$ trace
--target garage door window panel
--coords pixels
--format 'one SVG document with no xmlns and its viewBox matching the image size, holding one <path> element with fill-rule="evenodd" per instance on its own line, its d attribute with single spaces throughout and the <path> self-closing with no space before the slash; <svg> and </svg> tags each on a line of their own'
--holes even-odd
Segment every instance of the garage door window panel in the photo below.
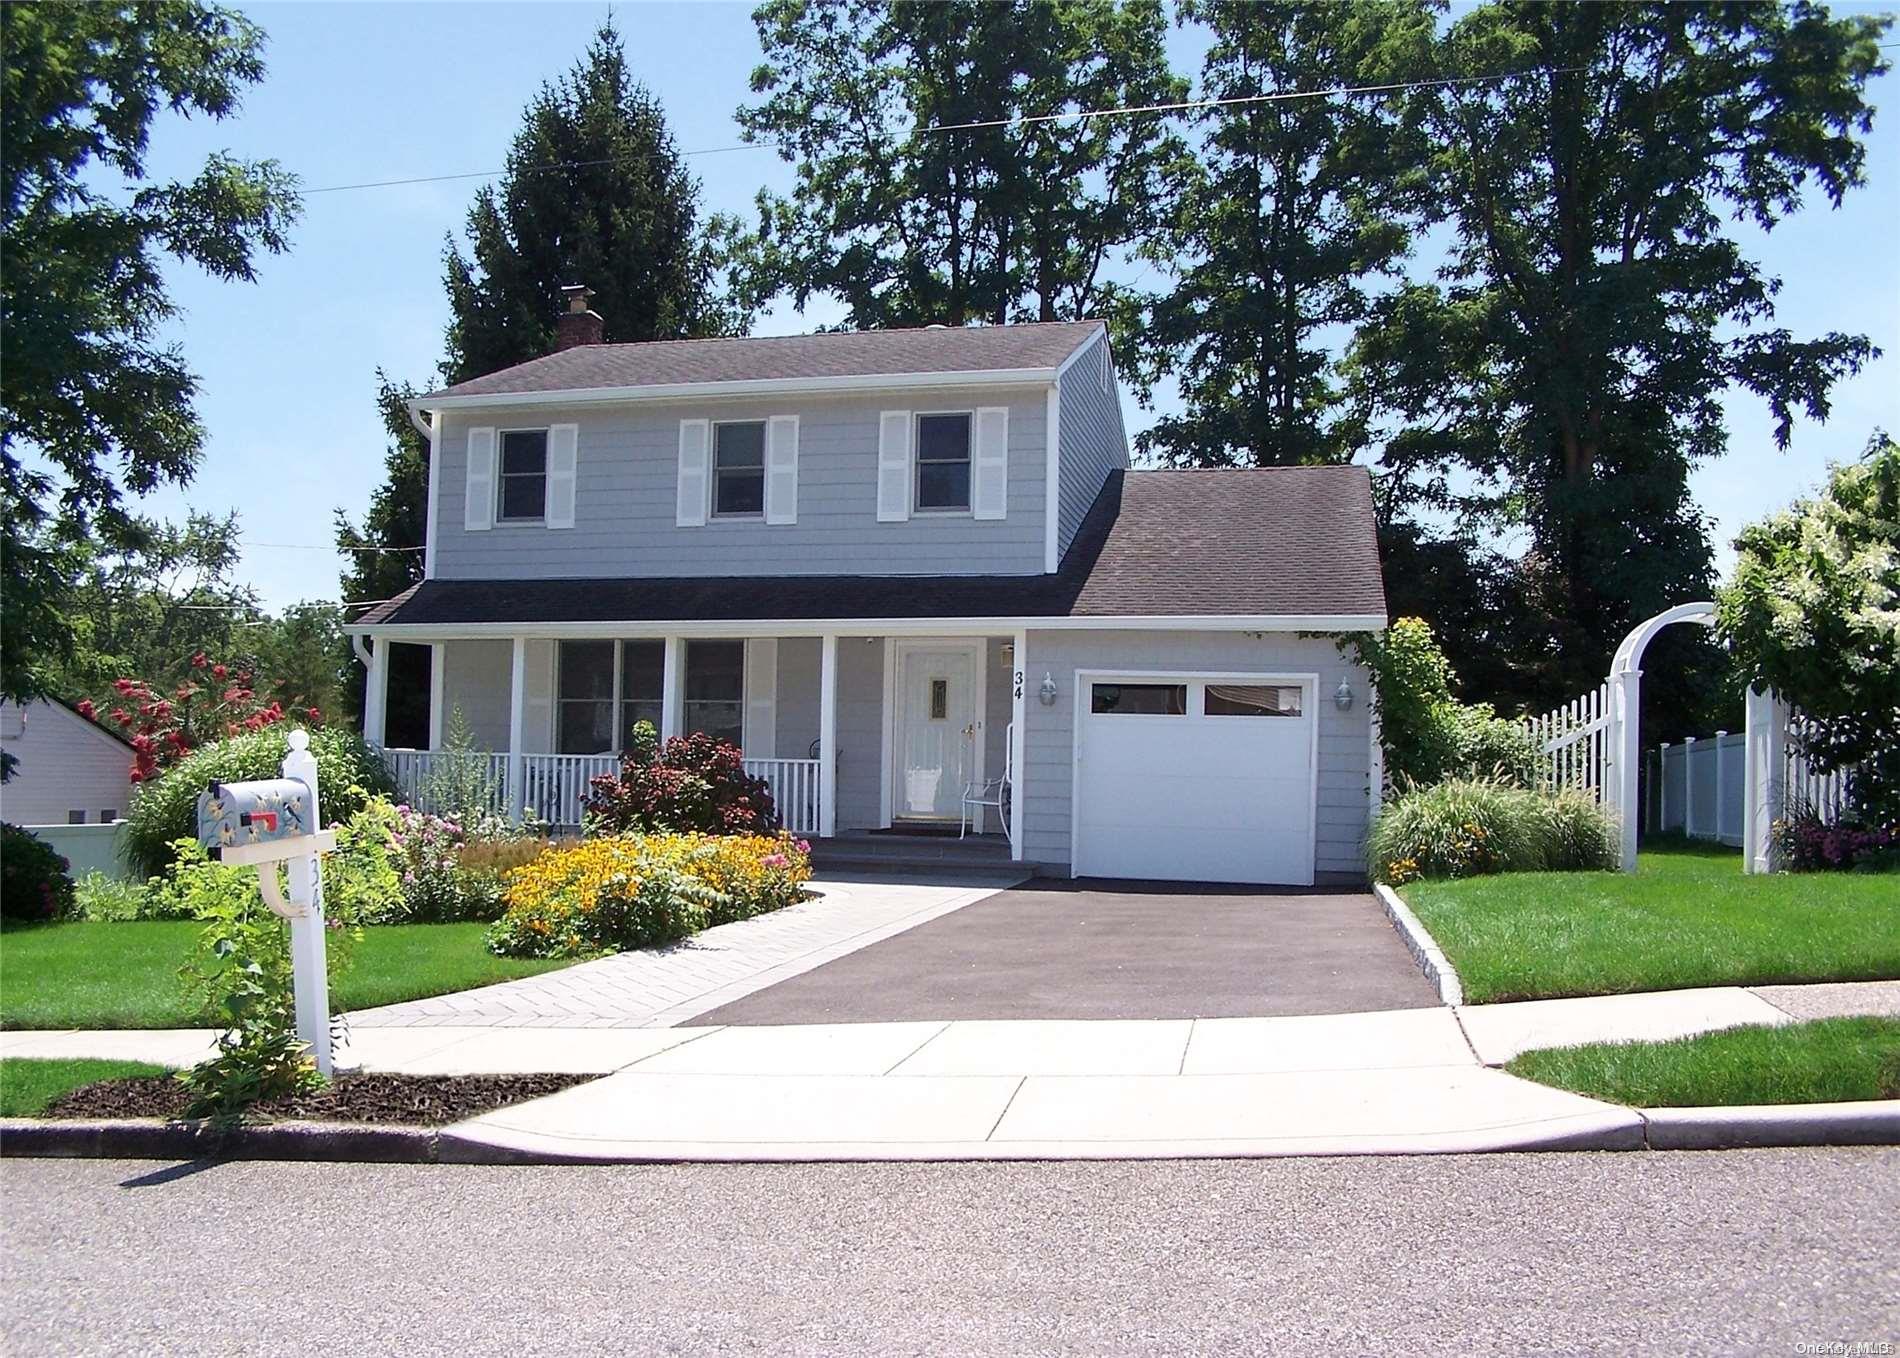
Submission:
<svg viewBox="0 0 1900 1358">
<path fill-rule="evenodd" d="M 1300 717 L 1303 712 L 1303 690 L 1298 686 L 1276 685 L 1246 685 L 1209 683 L 1205 689 L 1203 713 L 1209 717 Z"/>
<path fill-rule="evenodd" d="M 1091 685 L 1090 712 L 1094 715 L 1129 715 L 1184 716 L 1187 711 L 1187 685 L 1159 683 L 1095 683 Z"/>
</svg>

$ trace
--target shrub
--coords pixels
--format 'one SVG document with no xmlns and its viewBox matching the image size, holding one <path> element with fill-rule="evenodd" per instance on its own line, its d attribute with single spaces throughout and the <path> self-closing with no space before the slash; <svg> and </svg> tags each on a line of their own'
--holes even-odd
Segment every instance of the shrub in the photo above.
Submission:
<svg viewBox="0 0 1900 1358">
<path fill-rule="evenodd" d="M 1890 871 L 1900 867 L 1900 827 L 1865 829 L 1845 824 L 1826 822 L 1810 811 L 1776 824 L 1780 865 L 1794 872 L 1837 870 Z"/>
<path fill-rule="evenodd" d="M 1407 792 L 1384 807 L 1374 823 L 1368 841 L 1369 867 L 1374 879 L 1396 885 L 1420 878 L 1458 878 L 1501 872 L 1553 870 L 1610 870 L 1616 865 L 1618 848 L 1614 828 L 1599 806 L 1577 795 L 1548 796 L 1497 780 L 1455 779 Z"/>
<path fill-rule="evenodd" d="M 141 788 L 130 809 L 125 850 L 128 862 L 143 875 L 156 875 L 166 869 L 174 842 L 196 834 L 196 798 L 211 782 L 278 778 L 287 748 L 282 730 L 267 730 L 234 737 L 201 747 Z M 321 809 L 328 824 L 349 820 L 374 795 L 388 795 L 395 790 L 382 760 L 356 733 L 337 727 L 325 727 L 311 732 L 310 749 L 318 762 Z"/>
<path fill-rule="evenodd" d="M 659 742 L 650 723 L 637 723 L 618 774 L 595 777 L 585 807 L 589 834 L 621 834 L 633 831 L 669 831 L 726 834 L 770 833 L 778 827 L 778 816 L 768 784 L 744 771 L 740 749 L 699 732 Z"/>
<path fill-rule="evenodd" d="M 646 946 L 672 940 L 713 925 L 783 907 L 798 899 L 809 872 L 808 846 L 787 836 L 707 836 L 688 834 L 600 837 L 554 847 L 508 876 L 507 911 L 488 933 L 490 950 L 506 956 L 569 957 Z"/>
<path fill-rule="evenodd" d="M 0 823 L 0 917 L 13 920 L 34 921 L 60 919 L 72 913 L 76 891 L 67 860 L 46 843 L 18 826 Z"/>
<path fill-rule="evenodd" d="M 147 882 L 145 919 L 204 919 L 243 912 L 258 895 L 254 868 L 226 865 L 212 859 L 196 838 L 183 838 L 170 845 L 171 859 L 164 871 Z"/>
<path fill-rule="evenodd" d="M 95 869 L 76 880 L 74 918 L 90 922 L 124 922 L 151 918 L 149 894 L 145 884 L 115 877 Z"/>
<path fill-rule="evenodd" d="M 337 828 L 337 848 L 322 859 L 323 898 L 326 918 L 353 924 L 382 922 L 402 909 L 405 889 L 393 860 L 392 839 L 398 820 L 398 811 L 386 798 L 373 797 Z"/>
<path fill-rule="evenodd" d="M 1417 618 L 1399 618 L 1380 636 L 1359 635 L 1341 641 L 1372 674 L 1388 784 L 1392 788 L 1429 786 L 1450 778 L 1503 782 L 1522 787 L 1535 786 L 1538 773 L 1538 752 L 1522 724 L 1497 715 L 1490 704 L 1463 704 L 1452 695 L 1457 678 L 1427 623 Z"/>
</svg>

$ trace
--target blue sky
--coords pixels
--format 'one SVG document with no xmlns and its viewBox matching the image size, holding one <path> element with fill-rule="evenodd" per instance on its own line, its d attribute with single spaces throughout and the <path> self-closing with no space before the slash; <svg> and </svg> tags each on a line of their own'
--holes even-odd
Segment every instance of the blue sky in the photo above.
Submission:
<svg viewBox="0 0 1900 1358">
<path fill-rule="evenodd" d="M 173 296 L 185 312 L 176 334 L 202 384 L 198 406 L 210 436 L 195 482 L 151 496 L 147 511 L 176 518 L 190 509 L 239 510 L 246 547 L 243 572 L 270 607 L 336 596 L 339 561 L 329 546 L 334 508 L 360 513 L 381 476 L 384 439 L 373 403 L 375 369 L 420 382 L 432 380 L 447 317 L 440 263 L 445 234 L 459 228 L 479 178 L 335 192 L 312 192 L 343 184 L 496 169 L 535 88 L 571 66 L 608 9 L 604 4 L 247 5 L 270 36 L 268 75 L 236 117 L 220 123 L 166 119 L 154 131 L 151 164 L 156 175 L 189 174 L 211 149 L 278 159 L 301 176 L 309 196 L 289 254 L 263 260 L 257 285 L 218 284 L 182 266 L 172 273 Z M 1697 472 L 1693 488 L 1724 546 L 1736 528 L 1818 483 L 1828 462 L 1853 458 L 1876 425 L 1900 432 L 1900 130 L 1900 117 L 1881 118 L 1869 144 L 1868 185 L 1837 212 L 1817 204 L 1765 237 L 1744 231 L 1746 247 L 1784 282 L 1778 322 L 1800 336 L 1836 330 L 1870 335 L 1887 355 L 1837 390 L 1828 424 L 1800 423 L 1790 452 L 1776 452 L 1766 409 L 1743 395 L 1728 400 L 1731 455 Z M 613 10 L 637 73 L 662 101 L 683 151 L 730 147 L 740 140 L 733 119 L 759 55 L 748 4 L 621 4 Z M 788 188 L 792 170 L 766 149 L 692 155 L 708 211 L 746 212 L 759 187 Z M 760 320 L 756 333 L 793 333 L 838 320 L 838 311 L 815 303 L 802 317 L 785 306 Z M 1197 71 L 1201 46 L 1193 33 L 1177 33 L 1171 45 L 1178 70 Z M 1897 77 L 1889 74 L 1873 90 L 1876 104 L 1890 102 Z M 1153 420 L 1128 400 L 1131 430 Z"/>
</svg>

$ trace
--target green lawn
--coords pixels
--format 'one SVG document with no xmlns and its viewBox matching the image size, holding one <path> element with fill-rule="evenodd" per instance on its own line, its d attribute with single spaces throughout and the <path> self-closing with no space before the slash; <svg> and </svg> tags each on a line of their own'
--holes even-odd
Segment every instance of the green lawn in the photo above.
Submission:
<svg viewBox="0 0 1900 1358">
<path fill-rule="evenodd" d="M 1642 853 L 1637 874 L 1585 873 L 1504 874 L 1456 881 L 1412 883 L 1401 893 L 1454 964 L 1470 1003 L 1738 984 L 1900 978 L 1900 876 L 1841 873 L 1745 876 L 1736 850 L 1679 842 Z"/>
<path fill-rule="evenodd" d="M 1838 1018 L 1780 1027 L 1746 1027 L 1664 1042 L 1591 1045 L 1524 1052 L 1505 1068 L 1515 1075 L 1592 1097 L 1636 1107 L 1677 1107 L 1834 1102 L 1900 1098 L 1900 1020 L 1885 1018 Z"/>
<path fill-rule="evenodd" d="M 119 1060 L 0 1058 L 0 1117 L 33 1117 L 41 1115 L 54 1099 L 72 1090 L 105 1080 L 166 1075 L 167 1068 L 140 1062 Z"/>
<path fill-rule="evenodd" d="M 189 958 L 199 925 L 189 920 L 14 926 L 0 934 L 0 1029 L 197 1027 L 206 1021 L 188 1005 L 179 970 Z M 503 959 L 486 952 L 483 942 L 484 925 L 477 923 L 370 926 L 355 948 L 352 962 L 332 988 L 332 1008 L 339 1012 L 442 994 L 531 975 L 571 964 L 566 960 Z"/>
</svg>

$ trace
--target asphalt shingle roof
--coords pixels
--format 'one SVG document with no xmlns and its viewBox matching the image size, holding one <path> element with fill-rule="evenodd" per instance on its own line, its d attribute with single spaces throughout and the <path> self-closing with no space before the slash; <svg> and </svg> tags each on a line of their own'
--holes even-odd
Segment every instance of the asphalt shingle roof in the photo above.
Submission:
<svg viewBox="0 0 1900 1358">
<path fill-rule="evenodd" d="M 1368 472 L 1359 466 L 1115 473 L 1105 484 L 1057 574 L 1029 576 L 733 576 L 425 581 L 359 617 L 357 625 L 709 621 L 1024 617 L 1365 616 L 1386 614 Z"/>
<path fill-rule="evenodd" d="M 577 346 L 454 385 L 433 396 L 513 395 L 588 389 L 927 373 L 1041 370 L 1054 369 L 1103 328 L 1099 321 L 991 326 L 901 329 L 792 336 L 668 341 Z"/>
</svg>

